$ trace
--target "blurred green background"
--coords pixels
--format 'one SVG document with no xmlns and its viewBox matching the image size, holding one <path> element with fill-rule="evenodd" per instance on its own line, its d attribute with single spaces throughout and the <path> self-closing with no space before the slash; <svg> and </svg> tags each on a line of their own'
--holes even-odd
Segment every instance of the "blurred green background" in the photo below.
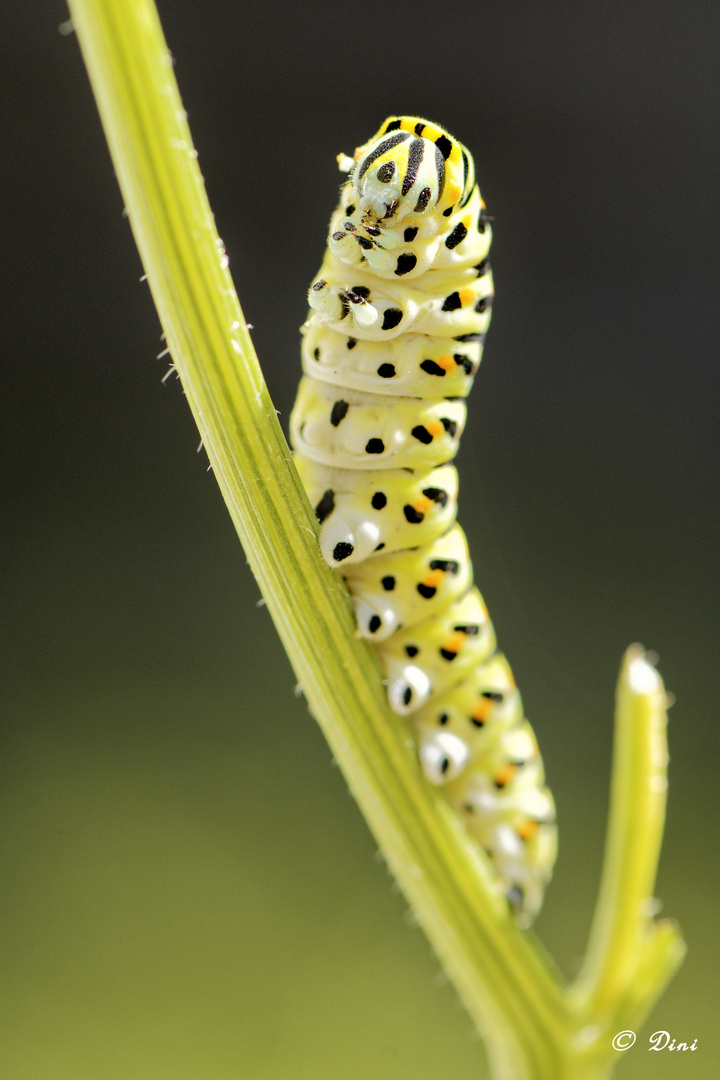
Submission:
<svg viewBox="0 0 720 1080">
<path fill-rule="evenodd" d="M 467 1080 L 485 1075 L 481 1045 L 397 892 L 304 704 L 235 537 L 177 382 L 162 383 L 160 328 L 142 274 L 75 39 L 57 33 L 68 12 L 60 1 L 29 2 L 3 13 L 2 67 L 3 480 L 0 969 L 0 1074 L 4 1080 L 325 1080 Z M 217 221 L 274 400 L 286 424 L 299 376 L 298 331 L 339 183 L 334 156 L 366 140 L 389 112 L 411 112 L 442 123 L 471 147 L 494 226 L 495 313 L 460 458 L 462 515 L 482 588 L 538 733 L 560 815 L 561 854 L 537 931 L 569 977 L 582 955 L 597 883 L 604 827 L 614 683 L 622 650 L 635 639 L 660 652 L 660 669 L 673 693 L 669 819 L 657 890 L 666 913 L 680 919 L 690 945 L 687 962 L 620 1065 L 620 1077 L 706 1078 L 717 1074 L 718 303 L 720 7 L 707 3 L 377 3 L 351 4 L 161 0 L 160 9 Z M 661 1027 L 699 1047 L 693 1054 L 647 1053 L 648 1035 Z"/>
</svg>

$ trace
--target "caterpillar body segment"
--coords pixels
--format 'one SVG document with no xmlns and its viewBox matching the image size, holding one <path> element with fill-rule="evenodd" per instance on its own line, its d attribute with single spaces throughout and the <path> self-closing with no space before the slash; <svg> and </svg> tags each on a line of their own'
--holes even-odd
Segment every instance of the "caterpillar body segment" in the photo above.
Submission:
<svg viewBox="0 0 720 1080">
<path fill-rule="evenodd" d="M 496 652 L 486 663 L 478 666 L 470 676 L 443 693 L 435 695 L 429 702 L 415 712 L 412 720 L 422 742 L 431 742 L 438 734 L 450 732 L 468 744 L 473 754 L 484 752 L 488 746 L 521 723 L 524 715 L 521 698 L 508 662 L 502 654 Z"/>
<path fill-rule="evenodd" d="M 489 324 L 493 297 L 492 276 L 485 260 L 477 268 L 449 271 L 430 271 L 416 282 L 378 281 L 367 270 L 357 269 L 349 282 L 347 270 L 333 254 L 326 256 L 320 275 L 310 288 L 308 295 L 310 306 L 331 328 L 370 340 L 381 341 L 411 332 L 435 336 L 462 336 L 470 334 L 484 335 Z"/>
<path fill-rule="evenodd" d="M 346 264 L 359 267 L 367 264 L 380 278 L 412 280 L 422 277 L 430 270 L 446 270 L 467 268 L 480 264 L 487 256 L 491 237 L 479 191 L 475 188 L 467 205 L 442 220 L 426 212 L 404 219 L 401 226 L 381 228 L 369 222 L 359 203 L 339 206 L 331 220 L 328 247 L 331 253 Z"/>
<path fill-rule="evenodd" d="M 320 464 L 296 452 L 296 465 L 320 524 L 320 545 L 323 556 L 331 566 L 349 566 L 381 552 L 389 553 L 427 544 L 445 532 L 454 522 L 457 511 L 458 475 L 454 466 L 448 465 L 411 472 L 402 469 L 363 471 L 336 468 Z"/>
<path fill-rule="evenodd" d="M 387 676 L 389 705 L 399 714 L 410 715 L 433 695 L 441 693 L 472 673 L 475 668 L 489 659 L 496 647 L 495 633 L 482 597 L 477 588 L 472 588 L 463 596 L 448 606 L 445 611 L 417 625 L 399 630 L 386 641 L 376 647 Z"/>
<path fill-rule="evenodd" d="M 465 401 L 392 398 L 393 407 L 389 409 L 387 398 L 350 389 L 340 390 L 335 386 L 304 375 L 290 423 L 293 445 L 298 452 L 320 463 L 348 469 L 379 470 L 398 468 L 414 470 L 432 468 L 454 458 L 466 418 Z"/>
<path fill-rule="evenodd" d="M 303 370 L 307 375 L 329 384 L 381 395 L 420 398 L 464 398 L 469 394 L 475 373 L 479 365 L 482 345 L 480 335 L 462 343 L 451 337 L 429 337 L 415 332 L 377 342 L 349 337 L 322 324 L 310 322 L 304 329 L 302 348 Z"/>
<path fill-rule="evenodd" d="M 355 605 L 359 633 L 373 642 L 385 672 L 389 704 L 395 712 L 408 716 L 416 735 L 420 763 L 428 781 L 442 787 L 474 839 L 490 857 L 521 925 L 528 925 L 539 910 L 556 855 L 555 813 L 537 744 L 506 659 L 496 651 L 496 636 L 484 602 L 472 579 L 472 568 L 464 534 L 457 524 L 457 474 L 452 464 L 465 423 L 465 403 L 479 365 L 494 298 L 489 257 L 491 230 L 469 152 L 442 128 L 416 117 L 391 116 L 367 143 L 337 161 L 347 178 L 331 221 L 325 259 L 308 292 L 310 312 L 302 331 L 303 376 L 290 425 L 298 469 L 318 518 L 322 556 L 344 574 Z"/>
<path fill-rule="evenodd" d="M 376 642 L 383 641 L 399 629 L 421 623 L 446 608 L 469 589 L 472 583 L 472 571 L 467 543 L 462 529 L 457 525 L 431 543 L 387 555 L 382 554 L 344 569 L 344 575 L 354 599 L 360 634 Z"/>
</svg>

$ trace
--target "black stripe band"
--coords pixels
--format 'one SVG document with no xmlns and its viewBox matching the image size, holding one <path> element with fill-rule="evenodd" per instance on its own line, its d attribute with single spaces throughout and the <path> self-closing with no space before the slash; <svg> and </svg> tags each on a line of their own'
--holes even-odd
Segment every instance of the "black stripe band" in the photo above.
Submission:
<svg viewBox="0 0 720 1080">
<path fill-rule="evenodd" d="M 389 150 L 410 138 L 410 134 L 406 132 L 397 132 L 377 145 L 373 151 L 364 159 L 360 167 L 355 182 L 359 181 L 372 163 Z"/>
<path fill-rule="evenodd" d="M 404 197 L 413 185 L 416 179 L 420 165 L 423 159 L 425 142 L 421 137 L 413 140 L 408 151 L 408 167 L 402 184 L 401 193 Z"/>
<path fill-rule="evenodd" d="M 436 167 L 438 176 L 438 201 L 439 201 L 443 193 L 445 182 L 445 160 L 440 150 L 435 146 Z"/>
</svg>

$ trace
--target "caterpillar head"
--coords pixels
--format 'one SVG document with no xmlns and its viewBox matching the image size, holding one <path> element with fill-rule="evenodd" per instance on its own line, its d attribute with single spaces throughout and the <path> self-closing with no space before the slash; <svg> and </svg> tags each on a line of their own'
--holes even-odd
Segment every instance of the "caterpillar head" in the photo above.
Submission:
<svg viewBox="0 0 720 1080">
<path fill-rule="evenodd" d="M 366 220 L 373 219 L 381 228 L 405 217 L 437 209 L 448 217 L 458 203 L 470 197 L 475 181 L 472 159 L 467 151 L 441 128 L 415 117 L 389 117 L 370 141 L 356 151 L 354 159 L 339 158 L 340 168 L 350 172 L 349 181 L 353 196 Z"/>
</svg>

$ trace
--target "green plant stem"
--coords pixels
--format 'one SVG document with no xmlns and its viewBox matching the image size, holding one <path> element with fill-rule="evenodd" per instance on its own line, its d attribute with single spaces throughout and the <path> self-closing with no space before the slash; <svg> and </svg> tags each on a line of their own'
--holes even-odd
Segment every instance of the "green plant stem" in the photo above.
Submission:
<svg viewBox="0 0 720 1080">
<path fill-rule="evenodd" d="M 517 930 L 485 855 L 470 841 L 442 795 L 423 780 L 407 726 L 388 710 L 374 653 L 354 635 L 353 612 L 343 582 L 323 563 L 318 550 L 315 522 L 265 386 L 218 239 L 153 0 L 70 0 L 70 7 L 131 222 L 169 348 L 214 471 L 246 553 L 311 710 L 321 726 L 351 790 L 418 919 L 487 1042 L 494 1075 L 499 1080 L 594 1080 L 606 1075 L 610 1054 L 589 1053 L 576 1035 L 593 1020 L 591 1008 L 602 999 L 604 1009 L 632 997 L 627 964 L 622 979 L 585 998 L 570 1000 L 531 937 Z M 650 972 L 634 1008 L 649 995 L 654 975 Z"/>
<path fill-rule="evenodd" d="M 635 978 L 642 973 L 641 983 L 655 982 L 658 994 L 685 953 L 676 927 L 668 921 L 654 922 L 653 893 L 664 824 L 667 793 L 667 696 L 660 676 L 647 661 L 640 646 L 632 646 L 625 655 L 617 687 L 615 733 L 609 819 L 603 873 L 588 949 L 573 991 L 573 1000 L 600 1020 L 606 1017 L 609 1023 Z M 655 997 L 642 994 L 648 1008 Z"/>
</svg>

